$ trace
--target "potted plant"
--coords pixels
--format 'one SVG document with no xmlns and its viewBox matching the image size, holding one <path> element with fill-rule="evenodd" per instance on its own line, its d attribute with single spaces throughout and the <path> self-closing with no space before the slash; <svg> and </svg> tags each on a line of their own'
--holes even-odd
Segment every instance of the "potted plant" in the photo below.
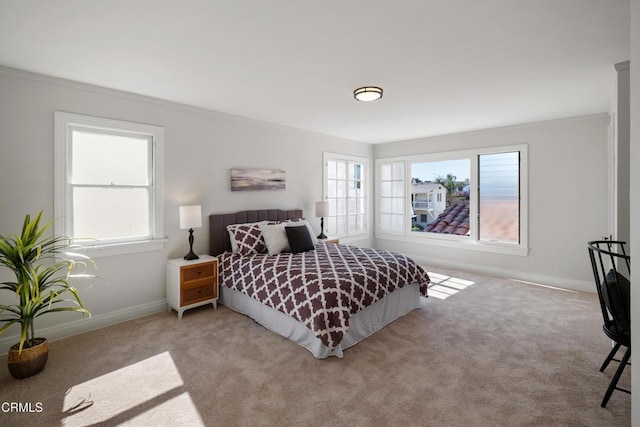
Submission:
<svg viewBox="0 0 640 427">
<path fill-rule="evenodd" d="M 63 256 L 68 257 L 67 251 L 71 244 L 70 238 L 58 235 L 45 236 L 45 232 L 53 224 L 53 220 L 40 228 L 42 211 L 33 219 L 27 214 L 24 221 L 21 234 L 9 237 L 0 235 L 0 264 L 12 271 L 15 276 L 15 281 L 0 282 L 0 289 L 8 290 L 14 293 L 18 300 L 15 304 L 0 304 L 0 335 L 17 322 L 21 327 L 20 342 L 11 347 L 8 356 L 9 371 L 16 378 L 25 378 L 36 374 L 44 368 L 48 357 L 48 343 L 46 338 L 35 337 L 34 326 L 34 319 L 48 313 L 67 311 L 73 311 L 91 316 L 90 312 L 84 307 L 76 289 L 69 284 L 69 279 L 73 277 L 72 272 L 79 264 L 86 265 L 85 260 L 90 258 L 82 256 L 83 261 L 60 258 Z"/>
</svg>

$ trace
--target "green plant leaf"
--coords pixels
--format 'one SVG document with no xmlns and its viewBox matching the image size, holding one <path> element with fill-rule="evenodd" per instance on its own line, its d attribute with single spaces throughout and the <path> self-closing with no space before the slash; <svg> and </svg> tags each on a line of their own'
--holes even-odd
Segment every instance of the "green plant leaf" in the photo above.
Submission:
<svg viewBox="0 0 640 427">
<path fill-rule="evenodd" d="M 72 270 L 78 265 L 85 266 L 89 263 L 95 266 L 92 259 L 84 255 L 62 257 L 63 253 L 68 253 L 72 242 L 69 237 L 59 235 L 45 236 L 55 220 L 50 221 L 40 227 L 43 211 L 41 211 L 32 219 L 30 214 L 25 215 L 20 235 L 6 237 L 0 234 L 0 265 L 12 271 L 17 280 L 0 282 L 0 290 L 7 290 L 12 292 L 18 300 L 16 304 L 8 304 L 0 305 L 0 335 L 17 322 L 21 325 L 20 344 L 20 352 L 28 340 L 34 336 L 33 319 L 42 315 L 53 312 L 72 311 L 91 316 L 91 314 L 83 305 L 77 290 L 69 285 Z M 74 279 L 92 279 L 94 275 L 73 275 Z"/>
</svg>

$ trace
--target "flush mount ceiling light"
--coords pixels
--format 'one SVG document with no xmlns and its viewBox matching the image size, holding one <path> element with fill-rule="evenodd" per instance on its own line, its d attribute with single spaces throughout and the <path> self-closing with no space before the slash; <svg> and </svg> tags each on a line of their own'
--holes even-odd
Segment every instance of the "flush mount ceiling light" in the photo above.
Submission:
<svg viewBox="0 0 640 427">
<path fill-rule="evenodd" d="M 379 99 L 383 96 L 383 92 L 382 88 L 373 86 L 369 86 L 363 87 L 354 90 L 354 98 L 359 101 L 367 102 L 374 101 Z"/>
</svg>

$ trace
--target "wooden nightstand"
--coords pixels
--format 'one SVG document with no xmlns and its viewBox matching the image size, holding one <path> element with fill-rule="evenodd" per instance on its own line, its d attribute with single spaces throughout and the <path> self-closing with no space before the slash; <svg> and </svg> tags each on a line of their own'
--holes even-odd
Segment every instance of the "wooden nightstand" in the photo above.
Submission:
<svg viewBox="0 0 640 427">
<path fill-rule="evenodd" d="M 326 243 L 339 244 L 339 238 L 330 238 L 326 239 L 322 239 L 319 241 Z"/>
<path fill-rule="evenodd" d="M 178 313 L 178 318 L 181 319 L 184 311 L 188 309 L 204 305 L 211 303 L 215 309 L 217 308 L 218 290 L 218 262 L 217 258 L 207 255 L 199 255 L 200 259 L 188 261 L 181 258 L 169 260 L 167 266 L 166 288 L 168 307 L 169 312 L 174 308 Z"/>
</svg>

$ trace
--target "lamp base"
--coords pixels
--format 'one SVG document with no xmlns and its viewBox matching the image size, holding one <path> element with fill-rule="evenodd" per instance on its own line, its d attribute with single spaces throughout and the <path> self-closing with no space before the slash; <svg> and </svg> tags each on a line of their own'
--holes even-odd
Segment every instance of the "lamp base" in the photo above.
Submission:
<svg viewBox="0 0 640 427">
<path fill-rule="evenodd" d="M 193 229 L 189 229 L 189 238 L 188 240 L 190 245 L 190 249 L 189 253 L 185 256 L 184 257 L 185 260 L 195 260 L 200 258 L 193 252 L 193 240 L 194 242 L 193 233 Z"/>
<path fill-rule="evenodd" d="M 327 237 L 324 233 L 324 217 L 321 217 L 321 232 L 317 237 L 317 239 L 321 240 L 323 239 L 327 239 Z"/>
</svg>

